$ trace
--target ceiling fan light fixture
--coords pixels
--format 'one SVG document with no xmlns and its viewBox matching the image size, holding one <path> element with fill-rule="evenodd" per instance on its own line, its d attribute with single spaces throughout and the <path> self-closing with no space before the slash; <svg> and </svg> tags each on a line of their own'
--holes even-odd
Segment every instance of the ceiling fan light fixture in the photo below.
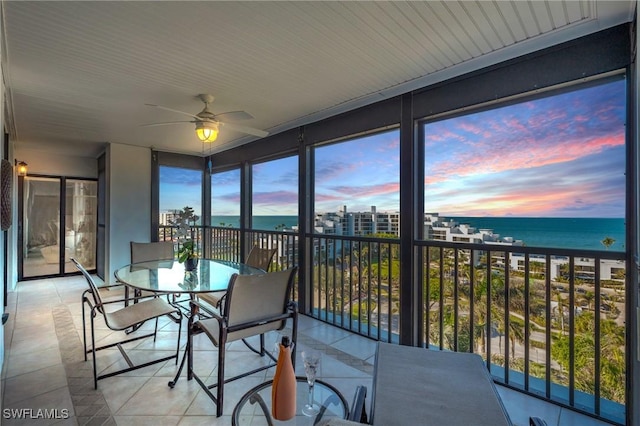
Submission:
<svg viewBox="0 0 640 426">
<path fill-rule="evenodd" d="M 205 142 L 210 142 L 208 143 L 214 142 L 217 138 L 219 130 L 217 123 L 205 122 L 196 122 L 196 134 L 200 141 Z"/>
</svg>

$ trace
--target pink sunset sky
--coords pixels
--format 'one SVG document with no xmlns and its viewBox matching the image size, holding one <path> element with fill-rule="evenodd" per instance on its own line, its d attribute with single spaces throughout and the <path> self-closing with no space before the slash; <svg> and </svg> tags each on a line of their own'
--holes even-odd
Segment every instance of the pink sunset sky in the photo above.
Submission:
<svg viewBox="0 0 640 426">
<path fill-rule="evenodd" d="M 599 217 L 625 217 L 625 81 L 618 80 L 599 85 L 425 124 L 425 212 L 439 212 L 442 216 Z M 350 211 L 367 211 L 374 205 L 381 211 L 399 211 L 399 131 L 392 130 L 320 147 L 315 150 L 315 206 L 317 212 L 336 211 L 345 204 Z M 253 165 L 253 215 L 296 215 L 298 202 L 298 158 L 291 157 Z M 212 180 L 213 215 L 239 215 L 239 170 L 215 174 Z M 192 196 L 183 185 L 190 180 L 185 172 L 164 170 L 161 188 L 161 210 L 180 207 L 170 207 L 162 202 L 171 199 L 171 182 L 181 183 L 175 195 L 183 205 L 188 197 L 199 203 L 199 176 L 194 175 Z"/>
</svg>

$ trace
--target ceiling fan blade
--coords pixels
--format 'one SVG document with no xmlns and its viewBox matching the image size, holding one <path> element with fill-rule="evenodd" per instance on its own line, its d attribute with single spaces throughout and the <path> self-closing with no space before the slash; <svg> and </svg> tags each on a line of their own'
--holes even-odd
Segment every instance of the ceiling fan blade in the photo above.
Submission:
<svg viewBox="0 0 640 426">
<path fill-rule="evenodd" d="M 220 122 L 220 124 L 227 128 L 241 132 L 259 137 L 266 137 L 269 133 L 269 132 L 258 129 L 240 125 L 234 123 Z"/>
<path fill-rule="evenodd" d="M 145 104 L 145 105 L 165 110 L 185 115 L 200 120 L 201 118 L 196 115 L 182 111 L 173 109 L 159 105 L 153 104 L 147 104 L 149 103 Z"/>
<path fill-rule="evenodd" d="M 154 123 L 139 125 L 142 127 L 148 127 L 159 126 L 176 124 L 189 123 L 195 123 L 195 121 L 174 121 L 172 122 L 168 122 Z"/>
<path fill-rule="evenodd" d="M 231 112 L 226 112 L 218 114 L 215 114 L 215 118 L 220 121 L 238 121 L 242 120 L 253 119 L 254 117 L 250 114 L 244 111 L 229 111 Z"/>
</svg>

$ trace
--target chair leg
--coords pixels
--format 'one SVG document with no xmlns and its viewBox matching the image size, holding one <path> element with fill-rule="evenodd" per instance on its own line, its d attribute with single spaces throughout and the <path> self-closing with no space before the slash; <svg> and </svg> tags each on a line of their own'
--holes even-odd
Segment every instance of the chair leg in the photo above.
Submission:
<svg viewBox="0 0 640 426">
<path fill-rule="evenodd" d="M 97 373 L 96 352 L 95 337 L 94 318 L 93 311 L 92 309 L 91 322 L 91 330 L 92 352 L 93 369 L 94 385 L 94 389 L 97 389 L 98 384 L 97 383 L 98 379 L 97 378 Z"/>
<path fill-rule="evenodd" d="M 257 349 L 250 343 L 245 339 L 241 339 L 242 341 L 247 347 L 249 349 L 253 352 L 261 356 L 262 357 L 269 352 L 266 351 L 265 344 L 264 334 L 260 334 L 260 347 L 261 348 Z"/>
<path fill-rule="evenodd" d="M 220 341 L 218 348 L 218 380 L 217 387 L 216 416 L 218 417 L 222 416 L 223 412 L 223 401 L 225 376 L 224 369 L 225 354 L 226 344 Z"/>
<path fill-rule="evenodd" d="M 158 318 L 156 318 L 155 321 L 154 335 L 153 340 L 155 344 L 156 341 L 158 326 Z"/>
<path fill-rule="evenodd" d="M 87 359 L 87 346 L 86 329 L 86 325 L 85 306 L 85 302 L 83 298 L 82 309 L 82 318 L 83 336 L 84 356 L 84 360 L 86 363 Z"/>
<path fill-rule="evenodd" d="M 180 315 L 179 326 L 177 343 L 176 358 L 175 364 L 177 365 L 178 363 L 180 347 L 181 333 L 182 319 L 182 315 Z"/>
</svg>

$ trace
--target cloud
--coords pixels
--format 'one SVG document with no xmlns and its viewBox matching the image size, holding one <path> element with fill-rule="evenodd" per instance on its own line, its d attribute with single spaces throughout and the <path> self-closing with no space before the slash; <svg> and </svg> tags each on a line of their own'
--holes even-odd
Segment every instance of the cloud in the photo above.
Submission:
<svg viewBox="0 0 640 426">
<path fill-rule="evenodd" d="M 297 209 L 298 201 L 298 193 L 296 192 L 281 190 L 276 191 L 268 192 L 253 192 L 253 202 L 254 208 L 259 206 L 270 205 L 268 206 L 281 205 L 295 205 Z M 259 214 L 261 213 L 254 212 L 254 214 Z"/>
<path fill-rule="evenodd" d="M 347 186 L 335 186 L 330 189 L 338 193 L 346 195 L 350 198 L 359 197 L 368 197 L 382 195 L 382 194 L 399 193 L 399 182 L 390 182 L 385 184 L 377 185 Z"/>
<path fill-rule="evenodd" d="M 320 162 L 316 160 L 315 180 L 316 184 L 334 180 L 335 179 L 345 175 L 356 169 L 356 164 L 337 161 L 336 162 L 334 157 L 334 161 Z"/>
</svg>

